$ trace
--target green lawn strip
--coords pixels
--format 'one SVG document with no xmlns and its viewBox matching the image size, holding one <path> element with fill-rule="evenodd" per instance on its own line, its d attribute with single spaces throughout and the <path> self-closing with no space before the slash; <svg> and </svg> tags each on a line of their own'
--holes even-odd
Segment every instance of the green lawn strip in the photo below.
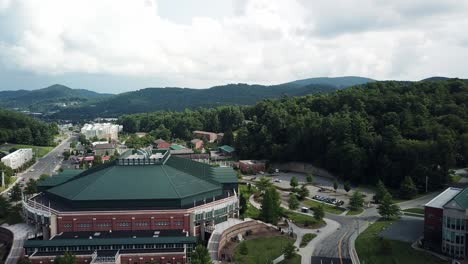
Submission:
<svg viewBox="0 0 468 264">
<path fill-rule="evenodd" d="M 302 202 L 308 207 L 311 208 L 315 208 L 321 204 L 324 206 L 325 213 L 326 212 L 334 214 L 340 214 L 344 212 L 345 210 L 345 209 L 324 203 L 319 202 L 317 201 L 306 199 Z"/>
<path fill-rule="evenodd" d="M 281 264 L 301 264 L 301 259 L 302 259 L 300 255 L 298 254 L 296 254 L 292 259 L 286 260 L 286 259 L 278 263 Z"/>
<path fill-rule="evenodd" d="M 20 149 L 21 148 L 31 148 L 33 149 L 33 153 L 36 154 L 38 158 L 40 158 L 44 156 L 51 151 L 54 147 L 50 146 L 38 146 L 28 145 L 16 144 L 12 144 L 14 145 L 9 145 L 5 147 L 2 147 L 3 150 L 7 150 L 7 151 L 12 148 Z"/>
<path fill-rule="evenodd" d="M 247 202 L 247 209 L 244 214 L 244 216 L 245 218 L 260 219 L 260 213 L 261 213 L 259 209 L 258 209 L 254 206 L 248 201 Z"/>
<path fill-rule="evenodd" d="M 361 213 L 365 210 L 361 208 L 362 209 L 357 210 L 353 210 L 351 209 L 345 214 L 349 216 L 350 216 L 362 214 Z"/>
<path fill-rule="evenodd" d="M 306 233 L 308 234 L 304 234 L 300 243 L 300 247 L 302 248 L 307 246 L 310 241 L 314 239 L 317 235 L 312 233 Z"/>
<path fill-rule="evenodd" d="M 458 174 L 453 174 L 455 175 L 451 175 L 451 180 L 453 183 L 457 183 L 461 180 L 462 176 Z"/>
<path fill-rule="evenodd" d="M 250 264 L 265 263 L 269 263 L 275 259 L 283 254 L 283 248 L 289 243 L 294 241 L 293 239 L 285 236 L 274 236 L 276 237 L 255 238 L 257 239 L 247 240 L 241 242 L 246 244 L 248 251 L 246 255 L 242 255 L 240 252 L 240 246 L 237 246 L 235 250 L 234 257 L 237 263 Z"/>
<path fill-rule="evenodd" d="M 424 211 L 425 212 L 423 208 L 407 208 L 409 209 L 405 209 L 402 211 L 409 213 L 417 214 L 421 214 L 424 215 Z"/>
<path fill-rule="evenodd" d="M 318 228 L 324 225 L 326 224 L 323 220 L 319 221 L 312 217 L 313 216 L 298 213 L 290 210 L 284 210 L 283 214 L 295 224 L 301 227 L 308 228 Z"/>
<path fill-rule="evenodd" d="M 392 224 L 394 220 L 383 220 L 381 219 L 368 227 L 364 232 L 360 234 L 356 240 L 355 245 L 361 263 L 386 264 L 405 263 L 420 264 L 435 264 L 448 263 L 440 259 L 424 252 L 417 251 L 412 248 L 410 243 L 392 240 L 384 239 L 379 236 L 381 232 Z"/>
</svg>

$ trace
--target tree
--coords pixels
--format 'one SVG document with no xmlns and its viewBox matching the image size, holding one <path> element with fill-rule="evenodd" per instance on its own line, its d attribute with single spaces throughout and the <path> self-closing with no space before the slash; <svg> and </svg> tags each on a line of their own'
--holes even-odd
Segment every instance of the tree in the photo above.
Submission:
<svg viewBox="0 0 468 264">
<path fill-rule="evenodd" d="M 321 221 L 325 215 L 324 206 L 321 204 L 318 205 L 318 206 L 313 209 L 314 213 L 314 218 L 319 221 Z"/>
<path fill-rule="evenodd" d="M 344 189 L 346 192 L 347 193 L 351 190 L 351 186 L 349 182 L 348 181 L 344 183 Z"/>
<path fill-rule="evenodd" d="M 359 191 L 355 191 L 350 199 L 349 204 L 351 210 L 359 210 L 363 208 L 364 201 L 363 196 Z"/>
<path fill-rule="evenodd" d="M 27 258 L 21 258 L 18 262 L 18 264 L 31 264 L 31 261 Z"/>
<path fill-rule="evenodd" d="M 23 193 L 31 195 L 32 194 L 37 193 L 37 181 L 31 178 L 26 184 L 26 186 Z"/>
<path fill-rule="evenodd" d="M 292 193 L 291 194 L 289 198 L 288 203 L 289 209 L 294 210 L 298 209 L 300 204 L 298 198 L 297 200 L 296 194 Z"/>
<path fill-rule="evenodd" d="M 310 173 L 307 173 L 306 179 L 307 183 L 312 184 L 314 182 L 314 178 L 313 174 L 309 172 Z"/>
<path fill-rule="evenodd" d="M 405 199 L 410 199 L 414 197 L 417 193 L 417 188 L 414 183 L 411 177 L 407 176 L 406 176 L 401 184 L 400 189 L 400 196 Z"/>
<path fill-rule="evenodd" d="M 383 198 L 381 201 L 380 205 L 378 207 L 378 211 L 381 216 L 387 219 L 398 216 L 401 214 L 399 206 L 393 203 L 391 195 L 387 193 Z"/>
<path fill-rule="evenodd" d="M 386 188 L 384 184 L 380 179 L 377 184 L 377 188 L 376 193 L 373 198 L 376 203 L 380 203 L 380 202 L 386 194 L 390 195 L 390 194 Z"/>
<path fill-rule="evenodd" d="M 294 243 L 288 242 L 284 248 L 283 250 L 284 258 L 288 260 L 292 259 L 296 254 L 296 247 L 292 244 Z"/>
<path fill-rule="evenodd" d="M 198 245 L 197 245 L 193 251 L 191 256 L 192 264 L 213 264 L 211 257 L 207 248 L 204 246 L 200 244 Z"/>
<path fill-rule="evenodd" d="M 4 218 L 9 214 L 11 207 L 10 203 L 2 196 L 0 196 L 0 218 Z"/>
<path fill-rule="evenodd" d="M 308 195 L 309 197 L 310 192 L 309 191 L 305 185 L 302 185 L 300 189 L 298 191 L 299 199 L 302 200 L 306 198 Z"/>
<path fill-rule="evenodd" d="M 75 264 L 77 263 L 76 256 L 69 252 L 65 252 L 63 256 L 56 256 L 54 260 L 54 264 Z"/>
<path fill-rule="evenodd" d="M 241 242 L 239 246 L 239 250 L 240 254 L 245 255 L 249 254 L 248 253 L 248 249 L 245 241 L 243 242 Z"/>
<path fill-rule="evenodd" d="M 261 207 L 261 217 L 263 221 L 276 225 L 279 219 L 280 215 L 280 198 L 278 193 L 274 187 L 270 186 L 265 191 L 262 202 Z"/>
<path fill-rule="evenodd" d="M 333 185 L 334 191 L 336 192 L 338 188 L 338 183 L 335 179 L 333 183 Z"/>
<path fill-rule="evenodd" d="M 10 200 L 14 202 L 17 201 L 21 200 L 21 189 L 19 185 L 17 184 L 16 184 L 12 187 L 11 191 Z"/>
<path fill-rule="evenodd" d="M 93 166 L 97 166 L 98 165 L 103 164 L 102 157 L 99 155 L 95 155 L 94 157 Z"/>
<path fill-rule="evenodd" d="M 241 194 L 239 200 L 240 209 L 239 210 L 240 215 L 243 215 L 245 212 L 247 208 L 247 201 L 243 194 Z"/>
<path fill-rule="evenodd" d="M 293 176 L 290 181 L 290 186 L 294 189 L 299 185 L 298 180 L 296 176 Z"/>
<path fill-rule="evenodd" d="M 256 182 L 256 185 L 260 192 L 264 192 L 265 190 L 271 186 L 272 186 L 272 184 L 269 178 L 263 177 L 262 176 L 258 182 Z"/>
</svg>

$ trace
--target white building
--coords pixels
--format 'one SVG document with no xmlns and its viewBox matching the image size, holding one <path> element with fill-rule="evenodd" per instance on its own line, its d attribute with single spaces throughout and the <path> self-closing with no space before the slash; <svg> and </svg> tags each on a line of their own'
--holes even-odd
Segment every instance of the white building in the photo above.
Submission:
<svg viewBox="0 0 468 264">
<path fill-rule="evenodd" d="M 123 126 L 109 123 L 95 123 L 93 124 L 85 124 L 81 129 L 81 133 L 86 136 L 85 137 L 89 139 L 95 137 L 99 138 L 97 139 L 103 139 L 101 138 L 116 140 L 118 139 L 118 133 L 122 130 Z"/>
<path fill-rule="evenodd" d="M 1 159 L 1 162 L 13 169 L 16 169 L 20 167 L 32 159 L 33 155 L 33 151 L 29 148 L 30 149 L 19 149 L 12 153 L 6 156 Z"/>
</svg>

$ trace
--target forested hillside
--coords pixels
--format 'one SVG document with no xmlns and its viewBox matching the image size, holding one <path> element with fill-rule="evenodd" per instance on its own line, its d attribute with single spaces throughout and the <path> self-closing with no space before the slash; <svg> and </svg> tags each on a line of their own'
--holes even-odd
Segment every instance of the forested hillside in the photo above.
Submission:
<svg viewBox="0 0 468 264">
<path fill-rule="evenodd" d="M 405 176 L 410 176 L 421 189 L 424 185 L 426 176 L 429 176 L 429 188 L 437 188 L 448 181 L 448 169 L 457 166 L 468 166 L 468 82 L 460 80 L 450 80 L 415 82 L 375 82 L 329 94 L 313 95 L 293 98 L 285 97 L 278 100 L 265 100 L 249 107 L 238 107 L 234 106 L 181 112 L 161 112 L 124 116 L 120 120 L 128 132 L 145 131 L 155 134 L 169 129 L 174 137 L 190 139 L 191 131 L 199 128 L 219 132 L 225 132 L 227 140 L 231 138 L 240 158 L 254 158 L 286 161 L 293 160 L 312 162 L 354 182 L 374 183 L 380 178 L 389 186 L 397 188 Z"/>
<path fill-rule="evenodd" d="M 45 88 L 29 91 L 25 90 L 11 91 L 0 91 L 0 107 L 9 108 L 15 108 L 26 109 L 32 111 L 46 112 L 51 111 L 56 111 L 64 107 L 64 105 L 70 106 L 71 105 L 77 105 L 92 101 L 92 102 L 110 96 L 110 94 L 103 94 L 83 89 L 74 89 L 61 85 L 56 84 Z"/>
<path fill-rule="evenodd" d="M 52 145 L 54 137 L 58 132 L 58 127 L 54 124 L 49 124 L 32 118 L 24 114 L 0 109 L 0 145 L 6 142 L 10 143 L 27 144 L 42 146 Z"/>
</svg>

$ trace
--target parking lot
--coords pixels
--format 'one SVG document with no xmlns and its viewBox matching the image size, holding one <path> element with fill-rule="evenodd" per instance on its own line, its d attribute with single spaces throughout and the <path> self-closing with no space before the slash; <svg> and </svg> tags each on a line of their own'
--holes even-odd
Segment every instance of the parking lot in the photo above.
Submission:
<svg viewBox="0 0 468 264">
<path fill-rule="evenodd" d="M 306 185 L 310 193 L 309 197 L 313 197 L 316 195 L 324 196 L 332 199 L 343 200 L 345 208 L 349 203 L 349 199 L 355 190 L 355 186 L 351 186 L 351 190 L 347 194 L 343 188 L 343 182 L 339 182 L 338 186 L 338 190 L 335 192 L 333 188 L 333 180 L 329 178 L 314 176 L 314 180 L 313 185 Z M 258 181 L 262 177 L 268 177 L 274 185 L 284 189 L 290 188 L 290 181 L 293 176 L 297 178 L 300 185 L 306 183 L 306 174 L 302 173 L 290 172 L 280 172 L 273 175 L 261 175 L 245 176 L 244 179 Z M 370 203 L 375 192 L 367 188 L 358 187 L 358 190 L 365 195 L 364 199 L 366 203 Z M 282 195 L 282 199 L 288 199 L 286 195 Z M 324 191 L 318 191 L 322 189 Z"/>
</svg>

